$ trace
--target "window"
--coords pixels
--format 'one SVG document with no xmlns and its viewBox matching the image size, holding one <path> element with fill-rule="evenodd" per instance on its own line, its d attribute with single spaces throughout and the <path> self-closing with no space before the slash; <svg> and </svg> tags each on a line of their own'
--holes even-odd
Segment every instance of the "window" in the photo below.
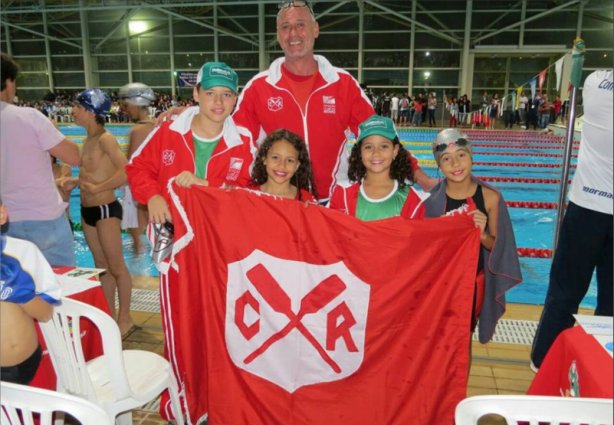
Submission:
<svg viewBox="0 0 614 425">
<path fill-rule="evenodd" d="M 52 56 L 51 60 L 52 64 L 53 71 L 81 71 L 83 68 L 83 56 Z"/>
<path fill-rule="evenodd" d="M 368 85 L 404 86 L 407 86 L 408 82 L 408 70 L 365 70 L 363 74 L 363 80 L 362 82 Z"/>
<path fill-rule="evenodd" d="M 103 72 L 98 72 L 99 86 L 110 91 L 116 91 L 120 87 L 128 83 L 129 77 L 127 72 L 113 72 L 107 71 Z"/>
<path fill-rule="evenodd" d="M 85 76 L 83 72 L 75 73 L 60 73 L 54 72 L 54 83 L 56 87 L 66 87 L 85 88 Z"/>
</svg>

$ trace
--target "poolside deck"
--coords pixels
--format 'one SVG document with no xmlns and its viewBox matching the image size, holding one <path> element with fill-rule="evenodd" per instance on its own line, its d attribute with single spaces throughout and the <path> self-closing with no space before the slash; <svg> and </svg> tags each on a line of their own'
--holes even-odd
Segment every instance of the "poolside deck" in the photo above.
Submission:
<svg viewBox="0 0 614 425">
<path fill-rule="evenodd" d="M 484 345 L 474 340 L 472 347 L 472 362 L 467 391 L 468 396 L 492 394 L 525 394 L 535 375 L 529 367 L 530 343 L 531 335 L 527 335 L 527 330 L 533 330 L 540 316 L 542 307 L 528 304 L 508 304 L 503 320 L 508 330 L 499 340 L 513 339 L 516 343 L 504 342 L 491 342 Z M 136 324 L 142 327 L 124 341 L 124 348 L 149 350 L 161 354 L 163 350 L 163 334 L 161 324 L 161 315 L 157 312 L 143 312 L 133 308 L 132 314 Z M 132 422 L 136 425 L 164 425 L 168 423 L 161 419 L 154 404 L 150 408 L 134 411 Z M 134 279 L 135 288 L 154 292 L 158 284 L 156 278 L 139 277 Z M 495 420 L 481 421 L 482 425 L 505 423 Z M 533 326 L 517 326 L 518 320 Z M 592 314 L 591 310 L 584 310 L 583 313 Z"/>
</svg>

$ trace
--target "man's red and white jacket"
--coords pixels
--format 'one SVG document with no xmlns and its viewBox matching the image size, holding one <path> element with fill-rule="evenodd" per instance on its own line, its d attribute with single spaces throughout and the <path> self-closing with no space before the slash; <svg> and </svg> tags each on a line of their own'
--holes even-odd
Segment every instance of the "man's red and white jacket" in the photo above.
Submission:
<svg viewBox="0 0 614 425">
<path fill-rule="evenodd" d="M 328 60 L 321 56 L 314 55 L 318 64 L 321 84 L 315 86 L 306 104 L 306 109 L 304 113 L 289 88 L 283 85 L 282 68 L 285 58 L 280 58 L 274 61 L 267 70 L 256 75 L 247 83 L 240 96 L 234 118 L 238 126 L 245 127 L 251 134 L 254 141 L 259 144 L 267 134 L 281 128 L 289 130 L 303 137 L 308 147 L 316 187 L 320 201 L 328 199 L 337 181 L 347 181 L 347 155 L 345 151 L 346 141 L 350 130 L 355 136 L 358 132 L 358 125 L 375 113 L 369 99 L 364 93 L 359 84 L 350 74 L 342 69 L 332 66 Z"/>
</svg>

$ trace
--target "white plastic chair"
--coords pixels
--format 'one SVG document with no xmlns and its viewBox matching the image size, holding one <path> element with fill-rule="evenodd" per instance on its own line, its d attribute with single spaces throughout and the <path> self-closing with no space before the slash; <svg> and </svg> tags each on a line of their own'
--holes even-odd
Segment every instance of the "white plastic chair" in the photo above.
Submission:
<svg viewBox="0 0 614 425">
<path fill-rule="evenodd" d="M 51 425 L 54 412 L 61 412 L 69 414 L 83 425 L 112 425 L 113 422 L 102 408 L 95 404 L 82 398 L 56 392 L 28 386 L 5 382 L 0 382 L 0 399 L 2 407 L 0 414 L 0 424 L 5 425 L 34 424 L 34 415 L 38 413 L 40 425 Z"/>
<path fill-rule="evenodd" d="M 613 399 L 561 397 L 531 396 L 521 395 L 487 395 L 470 397 L 461 401 L 456 407 L 455 416 L 455 425 L 473 425 L 477 424 L 478 419 L 487 414 L 497 414 L 506 419 L 508 425 L 526 424 L 535 425 L 546 422 L 552 425 L 558 425 L 562 423 L 572 425 L 613 425 Z"/>
<path fill-rule="evenodd" d="M 122 350 L 122 342 L 119 329 L 115 321 L 106 313 L 90 305 L 63 297 L 61 305 L 55 307 L 52 319 L 45 323 L 40 324 L 57 377 L 57 391 L 83 397 L 99 405 L 120 425 L 132 425 L 132 410 L 153 400 L 164 390 L 168 388 L 176 421 L 180 425 L 184 423 L 179 401 L 177 384 L 168 361 L 155 353 L 142 350 Z M 102 339 L 104 354 L 89 361 L 85 361 L 81 344 L 80 317 L 88 318 L 98 329 Z"/>
</svg>

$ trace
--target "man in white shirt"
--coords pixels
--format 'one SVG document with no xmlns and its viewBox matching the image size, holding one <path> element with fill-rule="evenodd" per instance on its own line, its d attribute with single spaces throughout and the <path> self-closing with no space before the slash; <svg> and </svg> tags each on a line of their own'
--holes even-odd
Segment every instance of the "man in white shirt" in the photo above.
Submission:
<svg viewBox="0 0 614 425">
<path fill-rule="evenodd" d="M 399 106 L 400 100 L 397 94 L 395 93 L 394 93 L 392 98 L 391 99 L 391 118 L 395 124 L 398 124 L 399 114 Z"/>
<path fill-rule="evenodd" d="M 529 100 L 524 91 L 522 91 L 520 95 L 519 102 L 519 118 L 522 130 L 527 128 L 527 113 Z"/>
<path fill-rule="evenodd" d="M 8 235 L 33 242 L 43 253 L 48 262 L 53 265 L 74 265 L 75 261 L 72 232 L 65 211 L 67 205 L 62 199 L 57 189 L 51 166 L 51 155 L 70 165 L 80 165 L 79 149 L 75 143 L 69 140 L 39 111 L 33 108 L 17 106 L 13 103 L 16 91 L 17 65 L 11 57 L 2 52 L 1 61 L 0 120 L 2 124 L 0 128 L 0 197 L 10 212 Z"/>
<path fill-rule="evenodd" d="M 577 313 L 579 305 L 588 290 L 593 273 L 596 268 L 598 292 L 595 315 L 612 316 L 613 310 L 613 149 L 612 139 L 613 130 L 613 73 L 611 69 L 595 71 L 586 78 L 583 89 L 584 121 L 576 171 L 569 195 L 569 203 L 565 214 L 552 264 L 547 298 L 533 344 L 531 356 L 532 365 L 539 368 L 551 344 L 561 332 L 574 324 L 573 314 Z"/>
</svg>

